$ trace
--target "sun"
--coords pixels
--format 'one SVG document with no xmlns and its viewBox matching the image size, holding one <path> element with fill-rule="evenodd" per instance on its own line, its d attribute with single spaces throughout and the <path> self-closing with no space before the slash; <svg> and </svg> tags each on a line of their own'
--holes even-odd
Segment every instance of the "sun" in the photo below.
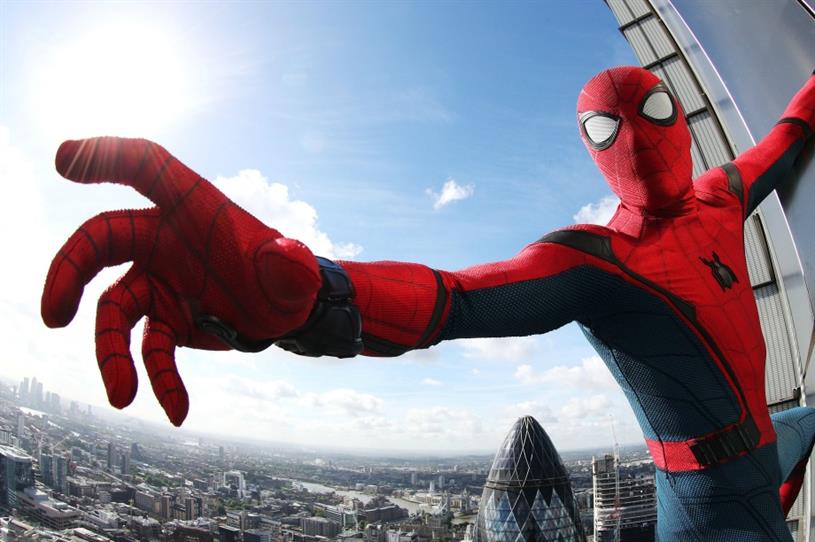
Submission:
<svg viewBox="0 0 815 542">
<path fill-rule="evenodd" d="M 32 87 L 28 95 L 32 112 L 45 134 L 58 139 L 106 135 L 152 137 L 179 118 L 200 99 L 190 80 L 191 61 L 178 41 L 157 25 L 132 23 L 98 24 L 88 31 L 77 33 L 75 38 L 53 45 L 38 65 L 33 68 Z"/>
</svg>

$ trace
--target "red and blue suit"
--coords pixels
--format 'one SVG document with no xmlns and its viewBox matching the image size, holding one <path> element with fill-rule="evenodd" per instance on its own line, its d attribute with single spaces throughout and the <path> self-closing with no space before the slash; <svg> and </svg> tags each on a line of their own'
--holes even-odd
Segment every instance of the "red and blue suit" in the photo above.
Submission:
<svg viewBox="0 0 815 542">
<path fill-rule="evenodd" d="M 576 321 L 622 388 L 638 420 L 656 466 L 659 540 L 740 541 L 792 540 L 783 519 L 799 492 L 815 436 L 815 408 L 799 407 L 770 416 L 765 401 L 765 346 L 746 265 L 743 236 L 744 220 L 775 187 L 789 177 L 815 127 L 815 76 L 791 100 L 780 121 L 760 143 L 724 165 L 691 180 L 690 134 L 679 104 L 657 77 L 642 68 L 622 67 L 602 72 L 587 83 L 578 100 L 578 125 L 589 152 L 621 202 L 608 226 L 577 225 L 547 234 L 508 260 L 450 272 L 402 262 L 334 262 L 313 256 L 307 247 L 262 224 L 157 145 L 147 141 L 106 138 L 64 142 L 56 156 L 57 171 L 77 182 L 115 181 L 130 184 L 157 204 L 151 209 L 104 213 L 88 221 L 69 239 L 53 261 L 43 293 L 42 314 L 49 327 L 68 325 L 75 312 L 84 286 L 102 267 L 130 261 L 133 266 L 99 300 L 96 337 L 98 361 L 111 404 L 122 409 L 136 394 L 136 374 L 129 348 L 130 330 L 142 316 L 147 316 L 142 354 L 153 389 L 172 422 L 180 426 L 189 408 L 188 395 L 173 360 L 176 346 L 257 351 L 273 343 L 300 354 L 393 356 L 457 338 L 519 336 L 543 333 Z"/>
</svg>

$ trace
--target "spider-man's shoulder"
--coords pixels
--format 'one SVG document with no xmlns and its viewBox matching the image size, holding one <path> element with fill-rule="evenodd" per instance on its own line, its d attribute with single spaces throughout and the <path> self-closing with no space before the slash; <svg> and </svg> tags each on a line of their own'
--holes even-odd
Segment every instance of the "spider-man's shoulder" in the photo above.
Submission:
<svg viewBox="0 0 815 542">
<path fill-rule="evenodd" d="M 718 207 L 725 207 L 731 205 L 740 205 L 743 197 L 743 189 L 739 174 L 732 172 L 735 167 L 731 162 L 719 167 L 713 167 L 694 180 L 694 190 L 698 201 L 703 205 Z"/>
<path fill-rule="evenodd" d="M 595 237 L 610 238 L 618 234 L 612 229 L 608 227 L 594 224 L 574 224 L 551 231 L 539 239 L 539 242 L 552 242 L 553 239 L 580 237 Z"/>
<path fill-rule="evenodd" d="M 590 224 L 576 224 L 553 231 L 543 236 L 538 243 L 551 243 L 572 248 L 583 253 L 611 261 L 616 260 L 612 250 L 612 238 L 616 237 L 618 234 L 609 228 L 602 226 Z"/>
</svg>

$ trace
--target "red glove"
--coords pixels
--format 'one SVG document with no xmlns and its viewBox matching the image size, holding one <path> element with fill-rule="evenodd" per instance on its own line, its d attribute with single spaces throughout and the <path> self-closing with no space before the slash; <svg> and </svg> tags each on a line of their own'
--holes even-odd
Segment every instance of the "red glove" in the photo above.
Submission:
<svg viewBox="0 0 815 542">
<path fill-rule="evenodd" d="M 163 147 L 146 140 L 107 137 L 64 142 L 56 153 L 56 168 L 65 178 L 84 183 L 109 181 L 130 185 L 157 205 L 153 208 L 105 212 L 87 221 L 68 239 L 51 264 L 44 288 L 41 307 L 43 321 L 50 327 L 63 327 L 73 320 L 85 285 L 103 268 L 131 261 L 134 265 L 98 299 L 96 327 L 96 356 L 111 405 L 121 409 L 131 403 L 137 391 L 137 376 L 129 348 L 130 330 L 142 316 L 147 316 L 141 353 L 154 391 L 171 422 L 178 426 L 184 421 L 189 407 L 188 396 L 173 359 L 176 345 L 208 349 L 227 349 L 224 343 L 195 325 L 201 316 L 214 316 L 238 332 L 246 340 L 261 340 L 281 336 L 306 322 L 322 282 L 315 257 L 302 243 L 282 237 L 231 201 L 209 183 L 169 154 Z"/>
</svg>

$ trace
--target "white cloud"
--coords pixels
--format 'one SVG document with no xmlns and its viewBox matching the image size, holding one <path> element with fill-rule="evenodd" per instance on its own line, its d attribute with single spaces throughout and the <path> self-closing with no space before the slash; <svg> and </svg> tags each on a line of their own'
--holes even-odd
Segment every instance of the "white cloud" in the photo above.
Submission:
<svg viewBox="0 0 815 542">
<path fill-rule="evenodd" d="M 351 389 L 344 388 L 340 388 L 320 394 L 309 394 L 304 398 L 307 405 L 325 408 L 335 413 L 353 416 L 361 416 L 372 413 L 379 412 L 384 404 L 384 400 L 369 394 L 361 393 Z"/>
<path fill-rule="evenodd" d="M 351 429 L 378 434 L 385 432 L 391 432 L 396 429 L 394 423 L 389 418 L 382 416 L 361 416 L 352 420 L 350 424 Z"/>
<path fill-rule="evenodd" d="M 591 417 L 605 416 L 609 414 L 611 406 L 611 402 L 608 397 L 603 394 L 599 394 L 584 398 L 572 398 L 560 409 L 559 414 L 561 417 L 569 419 L 581 419 Z"/>
<path fill-rule="evenodd" d="M 511 419 L 508 423 L 512 423 L 518 418 L 525 416 L 532 416 L 541 424 L 557 422 L 557 419 L 549 406 L 539 401 L 531 400 L 510 405 L 505 408 L 505 414 Z"/>
<path fill-rule="evenodd" d="M 352 243 L 334 243 L 325 232 L 321 231 L 318 226 L 318 215 L 314 207 L 303 201 L 290 199 L 288 187 L 283 184 L 269 181 L 258 169 L 245 169 L 239 171 L 238 175 L 231 177 L 218 177 L 212 182 L 235 202 L 269 226 L 276 229 L 286 236 L 303 242 L 317 255 L 333 258 L 351 259 L 362 253 L 362 247 Z"/>
<path fill-rule="evenodd" d="M 440 347 L 434 347 L 436 348 L 418 349 L 409 351 L 398 358 L 399 362 L 404 363 L 428 364 L 437 361 L 440 357 Z"/>
<path fill-rule="evenodd" d="M 611 220 L 619 204 L 619 199 L 615 196 L 605 196 L 599 202 L 586 204 L 573 216 L 574 222 L 579 223 L 605 225 Z"/>
<path fill-rule="evenodd" d="M 526 384 L 556 384 L 562 386 L 569 386 L 582 389 L 613 390 L 618 389 L 618 385 L 600 357 L 596 355 L 588 358 L 584 358 L 579 366 L 557 366 L 544 371 L 538 371 L 528 364 L 520 365 L 514 373 L 516 379 Z"/>
<path fill-rule="evenodd" d="M 437 193 L 430 188 L 426 189 L 426 193 L 433 198 L 434 202 L 433 207 L 437 210 L 454 201 L 467 199 L 474 194 L 474 185 L 470 184 L 466 185 L 460 185 L 453 179 L 449 179 L 444 184 L 442 188 L 441 193 Z"/>
<path fill-rule="evenodd" d="M 515 362 L 528 360 L 534 356 L 539 343 L 536 336 L 522 337 L 480 338 L 458 340 L 457 344 L 464 348 L 468 357 L 476 357 L 491 360 L 498 360 Z"/>
<path fill-rule="evenodd" d="M 479 376 L 481 373 L 480 369 L 476 368 L 472 368 L 474 369 L 471 369 L 471 373 L 475 376 Z"/>
<path fill-rule="evenodd" d="M 405 430 L 411 435 L 419 439 L 463 438 L 469 440 L 475 435 L 482 432 L 482 425 L 480 420 L 469 411 L 465 409 L 452 409 L 440 406 L 410 409 L 405 416 Z"/>
<path fill-rule="evenodd" d="M 431 378 L 425 378 L 420 382 L 423 384 L 429 386 L 433 386 L 437 387 L 442 385 L 442 382 L 438 380 Z"/>
<path fill-rule="evenodd" d="M 260 381 L 229 375 L 224 380 L 222 388 L 225 393 L 247 397 L 262 401 L 275 402 L 281 399 L 286 398 L 297 397 L 299 394 L 293 385 L 288 382 L 280 380 Z"/>
</svg>

